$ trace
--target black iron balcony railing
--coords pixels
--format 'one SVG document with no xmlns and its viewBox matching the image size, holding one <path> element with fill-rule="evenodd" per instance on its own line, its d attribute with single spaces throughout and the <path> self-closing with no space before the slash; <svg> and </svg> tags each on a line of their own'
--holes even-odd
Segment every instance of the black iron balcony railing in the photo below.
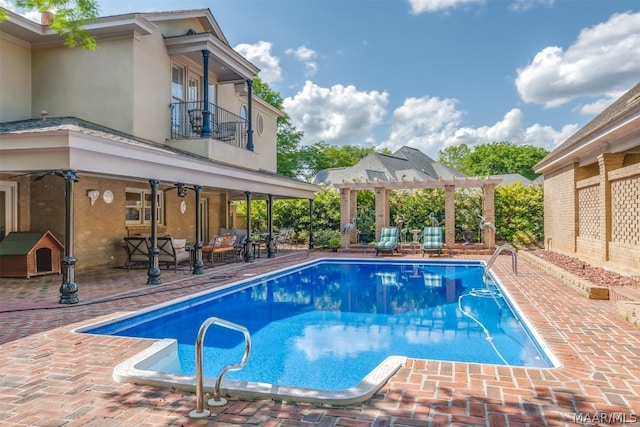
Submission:
<svg viewBox="0 0 640 427">
<path fill-rule="evenodd" d="M 209 129 L 212 139 L 216 139 L 240 148 L 246 149 L 247 145 L 247 133 L 248 125 L 247 120 L 209 102 Z M 170 106 L 172 112 L 171 123 L 171 139 L 190 139 L 203 137 L 203 130 L 206 131 L 204 105 L 203 101 L 195 101 L 193 102 L 181 102 L 171 103 Z"/>
</svg>

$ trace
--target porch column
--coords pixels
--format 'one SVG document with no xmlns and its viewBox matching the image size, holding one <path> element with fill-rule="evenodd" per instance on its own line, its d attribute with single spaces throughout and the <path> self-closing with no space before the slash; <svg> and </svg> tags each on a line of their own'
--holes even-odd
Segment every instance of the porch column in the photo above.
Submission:
<svg viewBox="0 0 640 427">
<path fill-rule="evenodd" d="M 495 225 L 495 184 L 487 184 L 482 187 L 484 195 L 483 200 L 483 216 L 485 221 Z M 480 230 L 482 234 L 482 242 L 490 249 L 495 246 L 495 231 L 489 228 L 485 228 Z"/>
<path fill-rule="evenodd" d="M 157 243 L 157 191 L 159 184 L 159 180 L 149 180 L 151 191 L 151 242 L 150 255 L 147 284 L 152 285 L 160 284 L 159 253 L 159 249 Z M 144 204 L 142 210 L 141 214 L 144 214 Z"/>
<path fill-rule="evenodd" d="M 267 235 L 266 239 L 267 253 L 267 257 L 271 258 L 275 257 L 275 252 L 273 246 L 273 214 L 272 210 L 273 206 L 273 195 L 268 193 L 267 206 Z"/>
<path fill-rule="evenodd" d="M 445 193 L 445 247 L 452 247 L 455 243 L 455 200 L 454 196 L 455 192 L 455 185 L 444 185 Z"/>
<path fill-rule="evenodd" d="M 311 249 L 315 248 L 314 247 L 313 238 L 313 199 L 309 199 L 309 219 L 310 217 L 309 226 L 309 244 L 308 248 Z"/>
<path fill-rule="evenodd" d="M 601 214 L 599 225 L 600 250 L 598 252 L 601 261 L 609 261 L 609 243 L 612 237 L 612 207 L 611 184 L 608 178 L 608 173 L 623 166 L 624 153 L 610 153 L 598 155 L 599 177 L 598 210 Z"/>
<path fill-rule="evenodd" d="M 196 238 L 194 246 L 195 252 L 195 258 L 193 266 L 193 274 L 204 274 L 204 265 L 202 259 L 202 243 L 200 239 L 201 233 L 201 217 L 200 200 L 201 196 L 202 186 L 198 185 L 194 185 L 193 189 L 195 193 L 195 228 Z"/>
<path fill-rule="evenodd" d="M 208 70 L 209 50 L 202 50 L 203 60 L 203 104 L 203 110 L 202 114 L 203 122 L 201 132 L 201 138 L 211 138 L 211 114 L 209 102 L 209 85 Z"/>
<path fill-rule="evenodd" d="M 247 150 L 254 151 L 253 135 L 252 122 L 252 92 L 253 82 L 251 79 L 247 79 L 246 84 L 247 82 L 248 96 L 248 115 L 247 119 L 248 123 L 247 136 Z"/>
<path fill-rule="evenodd" d="M 62 175 L 65 181 L 65 232 L 64 257 L 62 261 L 62 266 L 63 282 L 60 287 L 60 295 L 59 304 L 75 304 L 79 302 L 77 294 L 78 290 L 78 286 L 75 282 L 75 268 L 76 260 L 73 255 L 74 235 L 74 226 L 73 185 L 77 180 L 75 171 L 63 171 Z"/>
<path fill-rule="evenodd" d="M 251 199 L 252 193 L 248 191 L 245 192 L 247 208 L 246 210 L 247 212 L 246 236 L 245 253 L 244 261 L 249 263 L 254 261 L 252 249 L 252 245 L 251 240 L 252 242 L 251 227 Z"/>
</svg>

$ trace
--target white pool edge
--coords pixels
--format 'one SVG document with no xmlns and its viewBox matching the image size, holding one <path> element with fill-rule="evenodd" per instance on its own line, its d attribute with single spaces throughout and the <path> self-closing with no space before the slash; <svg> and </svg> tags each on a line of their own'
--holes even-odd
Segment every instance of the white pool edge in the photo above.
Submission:
<svg viewBox="0 0 640 427">
<path fill-rule="evenodd" d="M 385 385 L 388 380 L 402 367 L 406 366 L 407 357 L 402 356 L 389 356 L 368 374 L 356 385 L 348 389 L 336 391 L 319 390 L 304 388 L 275 385 L 271 384 L 230 380 L 223 380 L 221 386 L 221 395 L 242 398 L 263 400 L 262 399 L 335 405 L 347 405 L 366 401 Z M 185 391 L 195 392 L 196 376 L 180 375 L 160 372 L 148 369 L 164 358 L 173 356 L 177 357 L 177 342 L 173 339 L 163 339 L 153 343 L 150 347 L 124 361 L 115 367 L 113 373 L 114 380 L 123 383 L 130 383 L 167 388 L 173 388 Z M 203 377 L 204 393 L 213 393 L 216 379 Z"/>
</svg>

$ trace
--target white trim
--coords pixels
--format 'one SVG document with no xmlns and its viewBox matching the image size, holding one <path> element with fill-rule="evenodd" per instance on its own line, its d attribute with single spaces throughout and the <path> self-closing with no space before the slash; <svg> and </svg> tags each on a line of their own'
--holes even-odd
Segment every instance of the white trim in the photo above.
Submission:
<svg viewBox="0 0 640 427">
<path fill-rule="evenodd" d="M 14 231 L 18 231 L 17 221 L 18 217 L 18 200 L 17 193 L 18 185 L 16 182 L 8 181 L 0 181 L 0 191 L 7 193 L 7 198 L 5 201 L 5 235 Z"/>
</svg>

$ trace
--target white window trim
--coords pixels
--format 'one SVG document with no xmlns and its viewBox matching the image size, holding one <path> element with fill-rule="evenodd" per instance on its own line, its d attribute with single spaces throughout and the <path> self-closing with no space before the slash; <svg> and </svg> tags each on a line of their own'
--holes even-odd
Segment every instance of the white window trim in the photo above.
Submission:
<svg viewBox="0 0 640 427">
<path fill-rule="evenodd" d="M 151 194 L 151 188 L 142 188 L 126 187 L 125 190 L 125 221 L 126 225 L 138 225 L 142 226 L 146 225 L 149 226 L 151 225 L 150 221 L 145 221 L 144 208 L 144 201 L 147 194 Z M 142 208 L 141 214 L 139 220 L 126 220 L 126 211 L 127 205 L 126 193 L 135 193 L 139 194 Z M 157 224 L 164 224 L 164 196 L 163 191 L 159 190 L 157 192 L 158 201 L 158 205 Z"/>
</svg>

